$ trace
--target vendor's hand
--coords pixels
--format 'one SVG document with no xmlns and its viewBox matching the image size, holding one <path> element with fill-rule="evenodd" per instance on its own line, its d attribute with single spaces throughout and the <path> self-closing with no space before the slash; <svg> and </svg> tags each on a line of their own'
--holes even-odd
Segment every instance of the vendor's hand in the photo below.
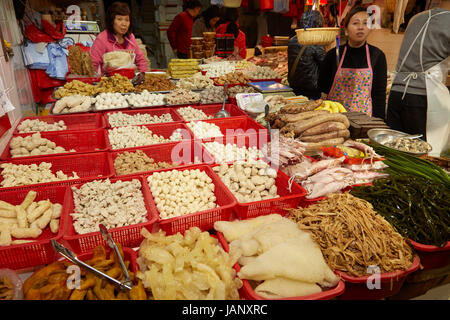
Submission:
<svg viewBox="0 0 450 320">
<path fill-rule="evenodd" d="M 144 82 L 145 78 L 145 73 L 143 72 L 141 72 L 137 74 L 133 80 L 133 84 L 136 85 L 142 84 Z"/>
</svg>

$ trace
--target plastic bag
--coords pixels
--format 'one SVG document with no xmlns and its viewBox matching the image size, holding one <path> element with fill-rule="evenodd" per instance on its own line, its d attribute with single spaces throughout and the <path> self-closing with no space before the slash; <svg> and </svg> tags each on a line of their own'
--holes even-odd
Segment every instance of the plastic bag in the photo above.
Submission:
<svg viewBox="0 0 450 320">
<path fill-rule="evenodd" d="M 3 278 L 7 278 L 12 286 L 12 290 L 11 297 L 9 298 L 1 297 L 0 295 L 0 300 L 23 300 L 23 283 L 22 281 L 16 272 L 10 269 L 0 269 L 0 285 L 3 284 Z"/>
<path fill-rule="evenodd" d="M 289 12 L 289 0 L 274 0 L 273 6 L 273 10 L 271 11 L 278 13 L 285 13 Z"/>
<path fill-rule="evenodd" d="M 135 62 L 135 58 L 136 54 L 135 54 L 134 50 L 114 50 L 116 51 L 109 52 L 104 54 L 103 57 L 104 69 L 108 72 L 116 70 L 125 69 L 135 69 L 136 67 Z M 129 56 L 123 55 L 128 52 Z"/>
</svg>

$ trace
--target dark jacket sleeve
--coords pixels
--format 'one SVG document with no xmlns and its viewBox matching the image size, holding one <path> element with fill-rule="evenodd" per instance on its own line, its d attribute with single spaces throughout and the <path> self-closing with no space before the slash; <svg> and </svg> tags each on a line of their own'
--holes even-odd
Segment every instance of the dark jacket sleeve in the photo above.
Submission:
<svg viewBox="0 0 450 320">
<path fill-rule="evenodd" d="M 177 33 L 182 24 L 182 18 L 180 14 L 178 14 L 174 19 L 170 25 L 167 31 L 167 36 L 170 44 L 173 50 L 178 50 L 177 45 Z"/>
<path fill-rule="evenodd" d="M 384 119 L 385 117 L 386 97 L 387 75 L 387 66 L 385 54 L 380 50 L 380 53 L 376 61 L 376 64 L 372 66 L 373 70 L 373 78 L 371 95 L 372 97 L 372 117 L 378 117 Z"/>
<path fill-rule="evenodd" d="M 327 94 L 330 92 L 333 83 L 334 77 L 336 70 L 336 48 L 333 48 L 326 53 L 324 58 L 320 66 L 319 75 L 318 86 L 321 92 Z"/>
<path fill-rule="evenodd" d="M 315 51 L 314 58 L 317 64 L 320 66 L 324 59 L 325 59 L 326 53 L 325 49 L 321 46 L 317 46 L 317 47 Z"/>
</svg>

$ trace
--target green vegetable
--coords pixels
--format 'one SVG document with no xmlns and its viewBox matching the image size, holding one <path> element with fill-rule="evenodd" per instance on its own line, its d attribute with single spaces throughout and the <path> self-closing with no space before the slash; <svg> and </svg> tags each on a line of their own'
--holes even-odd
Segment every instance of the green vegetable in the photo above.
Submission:
<svg viewBox="0 0 450 320">
<path fill-rule="evenodd" d="M 450 176 L 438 166 L 427 160 L 399 151 L 377 144 L 373 144 L 369 145 L 375 150 L 375 152 L 385 157 L 384 163 L 390 167 L 384 170 L 391 175 L 411 175 L 421 177 L 444 184 L 446 188 L 450 188 Z"/>
<path fill-rule="evenodd" d="M 444 246 L 450 239 L 450 190 L 444 184 L 420 177 L 408 175 L 396 175 L 386 179 L 379 179 L 374 181 L 372 186 L 361 186 L 355 187 L 351 190 L 351 194 L 355 196 L 363 199 L 371 203 L 375 211 L 381 215 L 401 234 L 419 243 L 438 246 Z"/>
</svg>

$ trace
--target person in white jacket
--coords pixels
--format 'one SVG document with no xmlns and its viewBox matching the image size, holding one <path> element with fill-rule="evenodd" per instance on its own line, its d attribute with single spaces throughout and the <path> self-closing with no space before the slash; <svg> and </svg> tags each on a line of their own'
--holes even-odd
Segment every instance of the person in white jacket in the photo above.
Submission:
<svg viewBox="0 0 450 320">
<path fill-rule="evenodd" d="M 393 129 L 412 134 L 423 134 L 427 141 L 432 147 L 431 155 L 439 156 L 443 152 L 449 151 L 450 145 L 450 94 L 448 89 L 445 85 L 450 65 L 450 11 L 438 8 L 422 12 L 411 19 L 405 33 L 399 55 L 395 76 L 388 101 L 386 122 Z"/>
</svg>

